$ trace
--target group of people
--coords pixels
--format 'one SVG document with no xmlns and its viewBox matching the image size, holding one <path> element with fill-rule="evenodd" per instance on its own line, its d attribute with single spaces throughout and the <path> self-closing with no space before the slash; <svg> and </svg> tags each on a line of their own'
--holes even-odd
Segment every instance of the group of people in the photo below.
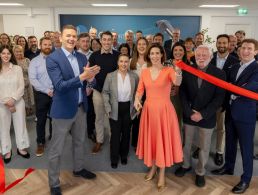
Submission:
<svg viewBox="0 0 258 195">
<path fill-rule="evenodd" d="M 249 186 L 251 180 L 253 167 L 253 143 L 256 120 L 256 101 L 241 95 L 232 93 L 179 68 L 177 64 L 183 62 L 202 73 L 207 74 L 246 89 L 257 92 L 258 88 L 258 64 L 255 58 L 258 52 L 258 42 L 253 39 L 244 39 L 244 31 L 239 31 L 234 35 L 220 34 L 216 41 L 217 52 L 213 52 L 210 47 L 204 44 L 204 35 L 200 32 L 196 34 L 194 38 L 188 38 L 184 41 L 180 39 L 180 29 L 174 29 L 172 33 L 172 39 L 166 41 L 163 48 L 164 37 L 162 33 L 158 33 L 144 37 L 141 31 L 137 31 L 135 43 L 132 30 L 126 31 L 125 36 L 126 43 L 120 45 L 117 40 L 118 36 L 117 32 L 103 31 L 97 39 L 97 29 L 92 28 L 89 33 L 82 33 L 77 36 L 77 29 L 71 25 L 65 25 L 60 34 L 46 31 L 37 48 L 37 37 L 31 37 L 29 46 L 18 44 L 27 40 L 23 37 L 19 36 L 14 46 L 4 40 L 5 33 L 0 35 L 0 130 L 0 148 L 5 163 L 10 163 L 12 155 L 10 133 L 11 120 L 13 120 L 17 146 L 17 153 L 25 158 L 29 158 L 29 140 L 26 125 L 26 116 L 35 112 L 36 116 L 37 147 L 36 154 L 40 158 L 44 153 L 46 140 L 45 129 L 47 119 L 50 119 L 50 138 L 48 157 L 48 175 L 51 194 L 62 195 L 59 178 L 61 157 L 63 150 L 66 136 L 70 133 L 72 137 L 73 169 L 74 176 L 89 179 L 96 178 L 95 174 L 85 169 L 84 164 L 84 147 L 86 135 L 95 143 L 91 153 L 96 154 L 100 152 L 104 144 L 106 134 L 110 132 L 110 153 L 111 167 L 116 169 L 120 161 L 122 165 L 127 165 L 130 143 L 135 149 L 136 154 L 150 169 L 145 178 L 146 183 L 158 175 L 157 187 L 158 191 L 162 191 L 166 188 L 165 175 L 165 168 L 180 163 L 174 174 L 180 178 L 192 169 L 191 160 L 192 155 L 199 160 L 195 169 L 196 176 L 195 181 L 196 186 L 201 187 L 205 186 L 205 173 L 210 151 L 211 139 L 214 129 L 217 129 L 216 151 L 214 162 L 220 168 L 211 172 L 216 175 L 233 174 L 236 157 L 238 139 L 243 161 L 243 174 L 239 183 L 232 189 L 232 193 L 243 193 Z"/>
</svg>

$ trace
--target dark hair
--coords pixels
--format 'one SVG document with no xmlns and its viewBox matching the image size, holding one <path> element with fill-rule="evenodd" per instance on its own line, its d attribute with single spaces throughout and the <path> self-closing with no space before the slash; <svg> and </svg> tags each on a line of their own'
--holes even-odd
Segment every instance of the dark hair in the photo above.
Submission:
<svg viewBox="0 0 258 195">
<path fill-rule="evenodd" d="M 8 34 L 4 33 L 2 33 L 1 32 L 0 37 L 3 35 L 7 36 L 8 40 L 8 44 L 11 45 L 11 40 Z"/>
<path fill-rule="evenodd" d="M 121 50 L 123 47 L 127 48 L 129 56 L 130 54 L 130 47 L 127 43 L 123 43 L 119 46 L 118 50 L 121 54 Z"/>
<path fill-rule="evenodd" d="M 151 49 L 154 48 L 158 48 L 160 51 L 162 55 L 161 62 L 162 63 L 164 63 L 166 58 L 166 54 L 164 49 L 161 45 L 157 43 L 153 43 L 148 49 L 147 53 L 146 54 L 147 67 L 151 67 L 152 66 L 151 61 L 149 56 L 150 54 Z"/>
<path fill-rule="evenodd" d="M 204 38 L 204 34 L 201 32 L 199 32 L 195 34 L 195 37 L 199 35 L 202 35 Z"/>
<path fill-rule="evenodd" d="M 135 45 L 134 50 L 132 58 L 130 65 L 130 69 L 132 70 L 136 70 L 136 66 L 139 56 L 139 54 L 137 48 L 138 43 L 140 40 L 144 40 L 145 41 L 147 46 L 146 51 L 148 50 L 148 46 L 149 44 L 148 40 L 144 37 L 140 37 L 136 42 L 136 47 Z M 144 59 L 146 62 L 146 55 L 144 55 Z"/>
<path fill-rule="evenodd" d="M 121 59 L 119 58 L 124 56 L 130 58 L 130 56 L 126 54 L 121 54 L 118 56 L 118 60 Z"/>
<path fill-rule="evenodd" d="M 50 41 L 52 40 L 48 37 L 42 37 L 40 40 L 40 45 L 42 45 L 42 42 L 45 40 L 49 40 Z"/>
<path fill-rule="evenodd" d="M 32 35 L 33 36 L 29 36 L 28 39 L 28 40 L 31 39 L 36 38 L 37 40 L 36 36 Z"/>
<path fill-rule="evenodd" d="M 144 33 L 140 30 L 137 30 L 136 33 Z"/>
<path fill-rule="evenodd" d="M 17 44 L 16 42 L 17 46 L 18 44 L 19 39 L 23 38 L 25 41 L 25 45 L 24 52 L 29 49 L 27 39 L 23 36 L 19 36 L 17 40 Z"/>
<path fill-rule="evenodd" d="M 164 35 L 161 33 L 156 33 L 153 37 L 153 41 L 155 37 L 160 36 L 162 37 L 162 42 L 164 39 Z"/>
<path fill-rule="evenodd" d="M 92 45 L 93 41 L 97 41 L 95 42 L 99 43 L 100 47 L 101 46 L 100 39 L 98 38 L 94 38 L 96 39 L 91 39 L 91 45 L 90 50 L 92 50 L 93 52 Z"/>
<path fill-rule="evenodd" d="M 241 30 L 239 30 L 235 32 L 235 36 L 237 34 L 241 34 L 245 36 L 246 35 L 245 31 Z"/>
<path fill-rule="evenodd" d="M 64 25 L 62 28 L 61 34 L 62 33 L 63 33 L 64 30 L 69 29 L 75 30 L 77 33 L 77 30 L 75 26 L 68 24 L 69 25 Z"/>
<path fill-rule="evenodd" d="M 187 52 L 185 46 L 179 42 L 176 42 L 173 46 L 171 51 L 172 55 L 171 56 L 171 60 L 175 59 L 173 54 L 175 47 L 180 46 L 178 47 L 182 47 L 184 51 L 184 55 L 183 56 L 182 61 L 187 64 L 190 64 L 187 59 Z"/>
<path fill-rule="evenodd" d="M 100 34 L 100 39 L 102 39 L 103 35 L 107 35 L 111 36 L 112 39 L 113 37 L 113 36 L 111 32 L 109 31 L 105 31 Z"/>
<path fill-rule="evenodd" d="M 184 42 L 186 43 L 187 42 L 191 42 L 195 45 L 194 41 L 192 37 L 187 37 Z"/>
<path fill-rule="evenodd" d="M 10 52 L 11 56 L 10 62 L 15 65 L 17 65 L 17 62 L 12 50 L 10 46 L 8 45 L 2 45 L 0 48 L 0 52 L 1 54 L 3 50 L 6 49 Z M 0 57 L 0 73 L 2 70 L 2 60 Z"/>
<path fill-rule="evenodd" d="M 217 36 L 217 42 L 218 40 L 218 39 L 224 37 L 222 38 L 227 38 L 229 43 L 229 35 L 227 34 L 221 34 Z"/>
<path fill-rule="evenodd" d="M 244 39 L 241 43 L 241 47 L 243 43 L 250 43 L 254 44 L 255 51 L 256 50 L 258 50 L 258 41 L 254 39 Z"/>
<path fill-rule="evenodd" d="M 90 39 L 90 37 L 89 33 L 82 33 L 78 35 L 78 39 L 76 40 L 80 40 L 82 38 L 89 37 Z"/>
</svg>

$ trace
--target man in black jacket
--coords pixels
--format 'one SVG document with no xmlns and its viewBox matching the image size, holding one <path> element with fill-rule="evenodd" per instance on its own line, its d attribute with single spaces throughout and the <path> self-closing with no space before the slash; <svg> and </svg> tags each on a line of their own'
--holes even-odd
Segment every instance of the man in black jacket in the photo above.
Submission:
<svg viewBox="0 0 258 195">
<path fill-rule="evenodd" d="M 191 170 L 191 151 L 192 143 L 194 138 L 195 132 L 199 135 L 199 141 L 198 146 L 200 147 L 199 156 L 199 160 L 195 169 L 196 175 L 195 184 L 199 187 L 203 187 L 205 184 L 205 166 L 208 160 L 209 156 L 211 138 L 214 128 L 216 124 L 216 113 L 218 109 L 223 103 L 225 91 L 218 87 L 187 72 L 183 72 L 183 78 L 182 83 L 180 87 L 180 95 L 182 103 L 183 111 L 183 120 L 185 127 L 185 136 L 184 157 L 184 161 L 183 166 L 177 169 L 175 173 L 176 176 L 180 177 L 184 176 L 186 172 Z M 210 64 L 212 56 L 212 52 L 209 47 L 204 45 L 199 45 L 195 51 L 196 64 L 193 65 L 193 67 L 207 73 L 220 79 L 225 80 L 226 76 L 224 72 L 218 68 Z"/>
<path fill-rule="evenodd" d="M 213 55 L 214 56 L 211 61 L 211 64 L 215 66 L 220 69 L 224 70 L 226 74 L 228 80 L 232 67 L 238 63 L 238 59 L 231 55 L 228 50 L 229 46 L 229 36 L 226 34 L 221 34 L 217 36 L 217 40 L 216 44 L 217 50 Z M 217 133 L 216 148 L 216 152 L 215 156 L 214 161 L 216 165 L 220 166 L 224 163 L 223 157 L 225 145 L 225 127 L 224 123 L 225 119 L 225 112 L 226 106 L 228 103 L 228 95 L 226 95 L 224 101 L 224 102 L 217 112 L 216 117 L 217 117 L 216 126 Z"/>
</svg>

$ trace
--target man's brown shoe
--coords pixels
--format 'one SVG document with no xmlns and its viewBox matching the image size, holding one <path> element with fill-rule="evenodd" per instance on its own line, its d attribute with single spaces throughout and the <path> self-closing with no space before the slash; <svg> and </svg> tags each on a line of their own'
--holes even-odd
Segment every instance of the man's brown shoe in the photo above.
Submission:
<svg viewBox="0 0 258 195">
<path fill-rule="evenodd" d="M 98 141 L 93 148 L 92 150 L 92 154 L 97 154 L 101 149 L 102 143 L 98 143 Z"/>
<path fill-rule="evenodd" d="M 44 144 L 38 144 L 36 152 L 36 156 L 39 157 L 41 157 L 44 153 Z"/>
</svg>

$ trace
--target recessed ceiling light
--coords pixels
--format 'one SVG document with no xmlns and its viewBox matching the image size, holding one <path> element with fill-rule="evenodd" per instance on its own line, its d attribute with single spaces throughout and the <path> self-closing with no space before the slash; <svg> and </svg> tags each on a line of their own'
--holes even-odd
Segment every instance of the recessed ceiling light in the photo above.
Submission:
<svg viewBox="0 0 258 195">
<path fill-rule="evenodd" d="M 207 8 L 232 8 L 240 6 L 238 5 L 201 5 L 198 7 Z"/>
<path fill-rule="evenodd" d="M 129 5 L 125 4 L 91 4 L 92 6 L 101 7 L 126 7 Z"/>
<path fill-rule="evenodd" d="M 24 4 L 16 3 L 0 3 L 0 6 L 24 6 Z"/>
</svg>

